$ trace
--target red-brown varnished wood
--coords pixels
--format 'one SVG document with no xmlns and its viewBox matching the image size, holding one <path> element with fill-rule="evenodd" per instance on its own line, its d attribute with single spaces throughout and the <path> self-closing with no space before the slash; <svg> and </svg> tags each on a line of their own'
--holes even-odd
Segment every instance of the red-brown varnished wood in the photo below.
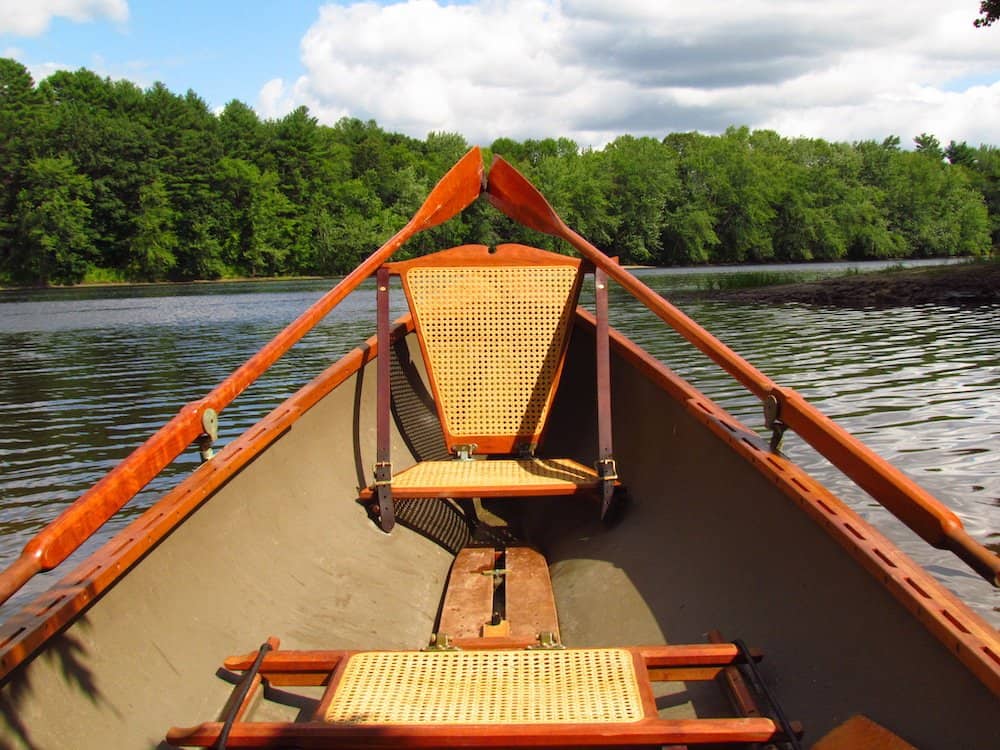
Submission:
<svg viewBox="0 0 1000 750">
<path fill-rule="evenodd" d="M 256 696 L 256 692 L 259 688 L 263 678 L 259 669 L 253 676 L 249 688 L 243 697 L 239 705 L 235 710 L 234 721 L 238 722 L 242 720 Z M 271 636 L 267 640 L 267 646 L 269 646 L 272 652 L 276 650 L 280 647 L 280 640 L 276 637 Z M 240 690 L 238 685 L 233 694 L 234 699 Z M 228 708 L 223 715 L 228 715 Z"/>
<path fill-rule="evenodd" d="M 779 417 L 836 466 L 931 544 L 954 551 L 975 570 L 995 585 L 1000 585 L 1000 558 L 968 535 L 957 516 L 938 500 L 905 477 L 901 472 L 861 443 L 791 390 L 782 388 L 691 319 L 605 255 L 565 224 L 537 189 L 506 161 L 496 156 L 490 169 L 487 196 L 490 202 L 512 218 L 527 226 L 562 238 L 598 267 L 759 398 L 775 397 L 779 406 Z"/>
<path fill-rule="evenodd" d="M 681 681 L 694 682 L 715 680 L 728 667 L 716 666 L 709 667 L 660 667 L 647 670 L 648 679 L 653 682 L 674 682 Z"/>
<path fill-rule="evenodd" d="M 742 716 L 749 717 L 760 716 L 761 714 L 753 695 L 737 666 L 728 666 L 723 669 L 717 679 L 725 690 L 735 711 Z M 713 643 L 726 643 L 721 634 L 718 630 L 711 630 L 707 635 L 709 641 Z"/>
<path fill-rule="evenodd" d="M 448 249 L 415 259 L 388 265 L 390 272 L 400 274 L 408 302 L 413 310 L 413 296 L 408 274 L 416 268 L 470 268 L 536 266 L 565 266 L 577 269 L 576 277 L 567 297 L 567 303 L 575 308 L 582 284 L 581 259 L 512 243 L 498 245 L 492 252 L 486 245 L 466 245 Z M 450 432 L 445 402 L 442 398 L 434 372 L 434 359 L 428 350 L 424 324 L 414 310 L 414 317 L 421 349 L 430 377 L 430 385 L 448 448 L 454 452 L 459 445 L 475 445 L 477 453 L 487 455 L 507 455 L 516 453 L 522 443 L 540 443 L 544 438 L 545 422 L 538 426 L 537 434 L 533 427 L 524 427 L 515 434 L 469 434 L 455 435 Z M 543 412 L 548 415 L 563 368 L 570 334 L 566 331 L 559 344 L 556 367 L 545 398 Z M 468 497 L 471 495 L 453 495 L 459 497 Z"/>
<path fill-rule="evenodd" d="M 897 468 L 878 455 L 792 389 L 775 386 L 770 392 L 778 401 L 781 419 L 819 452 L 930 544 L 953 552 L 995 586 L 1000 586 L 1000 558 L 970 537 L 957 515 Z"/>
<path fill-rule="evenodd" d="M 671 370 L 612 328 L 612 345 L 616 354 L 685 406 L 689 414 L 701 422 L 797 504 L 883 586 L 911 612 L 917 612 L 923 625 L 953 653 L 995 694 L 1000 696 L 1000 640 L 995 629 L 964 605 L 961 600 L 915 563 L 882 534 L 823 486 L 788 459 L 769 450 L 767 443 Z M 576 324 L 594 331 L 594 316 L 578 308 Z"/>
<path fill-rule="evenodd" d="M 316 721 L 321 721 L 323 716 L 326 714 L 346 671 L 350 658 L 350 653 L 346 653 L 343 658 L 339 660 L 332 673 L 331 673 L 328 686 L 312 718 Z"/>
<path fill-rule="evenodd" d="M 345 653 L 340 651 L 301 651 L 288 650 L 272 652 L 266 655 L 260 669 L 259 673 L 275 686 L 319 686 L 327 684 L 333 672 L 345 657 Z M 255 653 L 231 657 L 224 661 L 224 668 L 233 671 L 242 671 L 249 668 L 256 657 Z"/>
<path fill-rule="evenodd" d="M 393 275 L 403 275 L 413 267 L 498 266 L 544 266 L 563 265 L 581 268 L 583 261 L 578 257 L 559 254 L 516 243 L 502 243 L 494 249 L 482 244 L 471 244 L 458 246 L 410 260 L 392 262 L 385 265 Z"/>
<path fill-rule="evenodd" d="M 636 649 L 632 649 L 630 653 L 636 677 L 635 681 L 645 717 L 654 718 L 658 716 L 658 711 L 654 694 L 652 688 L 652 684 L 648 676 L 648 670 L 645 657 Z"/>
<path fill-rule="evenodd" d="M 492 620 L 494 592 L 494 578 L 488 572 L 494 569 L 496 556 L 494 548 L 463 548 L 456 556 L 449 575 L 437 631 L 439 635 L 447 635 L 453 639 L 475 639 L 482 636 L 482 627 Z"/>
<path fill-rule="evenodd" d="M 273 748 L 291 745 L 303 748 L 363 747 L 368 748 L 524 747 L 547 748 L 644 745 L 657 746 L 675 743 L 705 744 L 731 742 L 765 742 L 780 735 L 774 723 L 768 718 L 694 719 L 668 719 L 648 718 L 637 722 L 596 725 L 568 724 L 510 725 L 414 725 L 350 726 L 313 722 L 299 724 L 254 722 L 234 725 L 227 744 L 231 747 Z M 167 742 L 175 746 L 212 747 L 222 727 L 217 721 L 189 728 L 172 728 L 167 734 Z"/>
<path fill-rule="evenodd" d="M 505 551 L 504 567 L 507 571 L 505 578 L 506 615 L 511 627 L 511 636 L 515 638 L 534 639 L 541 633 L 550 632 L 559 640 L 559 627 L 556 606 L 547 562 L 544 556 L 530 547 L 508 547 Z"/>
<path fill-rule="evenodd" d="M 228 445 L 210 461 L 201 465 L 188 477 L 56 584 L 45 597 L 9 619 L 0 626 L 0 679 L 10 672 L 129 570 L 130 566 L 184 520 L 213 492 L 256 457 L 291 426 L 300 416 L 377 355 L 375 337 L 348 353 L 262 420 L 255 429 L 245 433 Z M 407 315 L 394 327 L 393 338 L 403 337 L 414 329 L 412 319 Z"/>
<path fill-rule="evenodd" d="M 648 669 L 682 666 L 708 666 L 735 664 L 741 657 L 736 646 L 730 643 L 722 644 L 708 644 L 682 644 L 634 647 L 628 649 L 640 655 Z"/>
<path fill-rule="evenodd" d="M 202 433 L 202 416 L 209 407 L 219 413 L 227 406 L 411 237 L 418 232 L 446 221 L 474 201 L 481 192 L 483 167 L 480 150 L 474 147 L 437 183 L 421 207 L 405 226 L 245 363 L 230 375 L 204 398 L 187 405 L 172 419 L 28 542 L 16 563 L 0 574 L 0 603 L 5 601 L 36 573 L 54 568 L 63 561 Z"/>
<path fill-rule="evenodd" d="M 826 734 L 812 746 L 812 750 L 918 750 L 913 746 L 897 735 L 863 715 L 855 715 Z"/>
</svg>

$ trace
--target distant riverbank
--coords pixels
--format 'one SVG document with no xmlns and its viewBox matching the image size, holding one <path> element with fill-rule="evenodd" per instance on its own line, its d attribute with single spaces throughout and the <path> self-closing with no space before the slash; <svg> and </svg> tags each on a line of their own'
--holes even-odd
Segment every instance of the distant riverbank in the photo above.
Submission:
<svg viewBox="0 0 1000 750">
<path fill-rule="evenodd" d="M 907 306 L 922 304 L 969 305 L 1000 304 L 1000 259 L 920 268 L 895 268 L 865 273 L 852 273 L 832 278 L 803 282 L 762 286 L 751 288 L 706 290 L 694 294 L 737 302 L 762 303 L 791 302 L 853 308 Z"/>
</svg>

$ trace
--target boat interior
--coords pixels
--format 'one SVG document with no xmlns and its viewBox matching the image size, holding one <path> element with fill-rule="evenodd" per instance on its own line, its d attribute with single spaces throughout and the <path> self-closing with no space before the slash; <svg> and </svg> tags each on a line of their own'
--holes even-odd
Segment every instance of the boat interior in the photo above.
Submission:
<svg viewBox="0 0 1000 750">
<path fill-rule="evenodd" d="M 376 335 L 334 364 L 244 435 L 230 443 L 1 631 L 2 648 L 29 654 L 6 667 L 0 702 L 2 747 L 576 747 L 580 746 L 902 748 L 977 747 L 996 732 L 998 656 L 992 629 L 820 484 L 607 323 L 606 276 L 585 262 L 519 245 L 465 246 L 378 269 Z M 388 287 L 398 277 L 411 313 L 388 321 Z M 578 307 L 582 284 L 595 284 L 594 312 Z"/>
</svg>

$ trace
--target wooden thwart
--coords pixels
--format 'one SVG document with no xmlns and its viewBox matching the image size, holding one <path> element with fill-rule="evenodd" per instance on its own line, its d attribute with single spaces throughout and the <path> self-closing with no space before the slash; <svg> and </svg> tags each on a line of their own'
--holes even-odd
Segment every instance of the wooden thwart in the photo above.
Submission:
<svg viewBox="0 0 1000 750">
<path fill-rule="evenodd" d="M 296 724 L 275 722 L 243 723 L 234 726 L 228 741 L 230 747 L 274 748 L 291 746 L 303 748 L 364 747 L 379 748 L 403 747 L 424 748 L 469 747 L 536 747 L 540 748 L 630 746 L 642 745 L 657 746 L 676 743 L 693 744 L 766 742 L 776 737 L 776 727 L 770 719 L 687 719 L 673 720 L 645 719 L 631 724 L 606 724 L 597 729 L 591 727 L 550 725 L 474 726 L 381 726 L 377 727 L 339 726 L 318 722 Z M 189 730 L 171 730 L 166 741 L 173 746 L 211 747 L 218 738 L 220 724 L 212 721 Z"/>
<path fill-rule="evenodd" d="M 328 684 L 327 690 L 313 720 L 301 723 L 235 722 L 228 738 L 229 747 L 385 747 L 399 745 L 414 747 L 522 747 L 599 746 L 766 742 L 781 738 L 781 731 L 771 719 L 760 717 L 696 719 L 659 719 L 651 687 L 651 675 L 665 668 L 724 668 L 741 658 L 733 644 L 698 644 L 607 649 L 579 649 L 532 651 L 385 652 L 275 652 L 267 654 L 260 665 L 260 675 L 273 684 Z M 481 723 L 463 720 L 461 711 L 451 723 L 411 720 L 404 722 L 394 719 L 395 705 L 407 695 L 433 700 L 434 691 L 443 685 L 451 700 L 460 700 L 466 683 L 503 682 L 511 674 L 539 683 L 556 680 L 560 686 L 551 700 L 558 704 L 564 683 L 586 695 L 594 689 L 624 691 L 624 712 L 612 717 L 627 716 L 634 720 L 605 720 L 576 716 L 570 720 L 498 722 L 488 717 Z M 404 697 L 388 702 L 387 714 L 369 722 L 363 712 L 340 715 L 337 721 L 326 721 L 341 689 L 352 689 L 365 696 L 367 670 L 391 669 L 382 680 L 410 680 L 403 689 Z M 173 746 L 211 747 L 218 739 L 222 725 L 218 722 L 209 722 L 188 729 L 171 728 L 166 740 Z M 498 690 L 491 695 L 498 711 L 536 710 L 534 703 L 546 698 L 514 684 L 509 695 Z M 422 684 L 423 663 L 455 669 L 435 686 Z M 232 669 L 250 665 L 253 653 L 227 660 L 226 666 Z M 356 658 L 355 678 L 363 681 L 353 685 L 345 677 Z M 582 683 L 573 683 L 581 659 L 586 673 Z M 602 699 L 594 701 L 595 715 L 608 710 Z M 479 696 L 470 695 L 478 710 L 482 708 Z M 573 711 L 589 711 L 572 701 Z M 553 716 L 559 719 L 557 704 Z M 444 711 L 458 710 L 449 705 Z"/>
</svg>

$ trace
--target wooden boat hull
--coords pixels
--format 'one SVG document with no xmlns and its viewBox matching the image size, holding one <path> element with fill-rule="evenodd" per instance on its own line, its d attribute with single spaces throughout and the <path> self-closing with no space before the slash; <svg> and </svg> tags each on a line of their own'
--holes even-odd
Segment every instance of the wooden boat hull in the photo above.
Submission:
<svg viewBox="0 0 1000 750">
<path fill-rule="evenodd" d="M 801 721 L 812 741 L 855 713 L 865 713 L 921 748 L 977 747 L 996 733 L 998 656 L 988 650 L 994 631 L 800 470 L 767 452 L 761 440 L 627 341 L 615 339 L 611 358 L 617 459 L 633 499 L 627 513 L 613 529 L 597 522 L 593 506 L 573 497 L 498 503 L 490 509 L 548 557 L 564 642 L 575 647 L 702 641 L 715 628 L 765 650 L 763 669 L 789 715 Z M 0 691 L 0 746 L 35 748 L 152 747 L 161 743 L 167 728 L 218 716 L 233 686 L 217 674 L 224 656 L 254 649 L 270 635 L 281 636 L 283 647 L 305 649 L 420 648 L 432 633 L 453 554 L 409 527 L 384 535 L 353 499 L 369 481 L 375 448 L 374 341 L 368 342 L 230 445 L 46 595 L 0 632 L 6 677 Z M 585 318 L 573 335 L 547 438 L 549 451 L 593 460 L 594 334 Z M 439 449 L 418 347 L 411 335 L 398 345 L 393 454 L 400 468 Z M 692 683 L 668 683 L 657 703 L 665 715 L 689 716 L 713 710 L 713 700 Z M 291 720 L 310 712 L 318 694 L 288 689 L 282 702 L 260 710 L 260 718 Z M 436 519 L 443 542 L 463 532 L 453 518 Z M 6 664 L 41 646 L 35 655 L 11 670 Z M 63 631 L 47 640 L 47 630 L 62 622 Z M 950 618 L 961 628 L 937 626 Z"/>
</svg>

